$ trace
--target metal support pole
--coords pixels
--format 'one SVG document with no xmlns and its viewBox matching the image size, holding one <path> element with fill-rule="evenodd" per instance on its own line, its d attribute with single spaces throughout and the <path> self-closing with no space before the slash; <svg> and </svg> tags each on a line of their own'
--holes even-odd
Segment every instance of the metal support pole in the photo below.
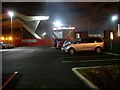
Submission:
<svg viewBox="0 0 120 90">
<path fill-rule="evenodd" d="M 13 39 L 12 34 L 12 15 L 11 18 L 11 36 Z M 11 43 L 12 45 L 12 41 L 11 39 Z"/>
<path fill-rule="evenodd" d="M 111 51 L 113 48 L 113 40 L 111 40 Z"/>
</svg>

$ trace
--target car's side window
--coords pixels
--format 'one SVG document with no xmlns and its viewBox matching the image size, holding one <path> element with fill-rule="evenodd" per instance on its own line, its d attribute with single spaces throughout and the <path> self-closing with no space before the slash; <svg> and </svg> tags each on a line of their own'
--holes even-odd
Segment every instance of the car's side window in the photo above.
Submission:
<svg viewBox="0 0 120 90">
<path fill-rule="evenodd" d="M 100 38 L 95 38 L 95 41 L 98 42 L 102 42 L 102 39 Z"/>
<path fill-rule="evenodd" d="M 88 42 L 87 38 L 82 38 L 81 41 L 81 43 L 87 43 Z"/>
<path fill-rule="evenodd" d="M 94 43 L 94 38 L 88 38 L 88 43 Z"/>
<path fill-rule="evenodd" d="M 76 41 L 76 44 L 80 44 L 80 41 Z"/>
</svg>

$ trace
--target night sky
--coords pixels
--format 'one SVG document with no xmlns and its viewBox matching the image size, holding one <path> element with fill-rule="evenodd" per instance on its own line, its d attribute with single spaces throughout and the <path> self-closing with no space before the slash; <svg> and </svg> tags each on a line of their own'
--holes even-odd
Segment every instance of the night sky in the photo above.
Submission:
<svg viewBox="0 0 120 90">
<path fill-rule="evenodd" d="M 88 29 L 91 34 L 94 33 L 103 33 L 104 30 L 107 30 L 112 28 L 114 24 L 111 20 L 111 17 L 116 14 L 118 14 L 118 3 L 116 2 L 47 2 L 49 3 L 45 2 L 3 2 L 2 7 L 3 13 L 7 13 L 8 10 L 12 10 L 26 15 L 49 15 L 50 17 L 49 21 L 52 23 L 53 22 L 57 20 L 61 21 L 64 26 L 70 25 L 72 26 L 76 26 L 77 30 L 80 31 L 88 31 Z"/>
</svg>

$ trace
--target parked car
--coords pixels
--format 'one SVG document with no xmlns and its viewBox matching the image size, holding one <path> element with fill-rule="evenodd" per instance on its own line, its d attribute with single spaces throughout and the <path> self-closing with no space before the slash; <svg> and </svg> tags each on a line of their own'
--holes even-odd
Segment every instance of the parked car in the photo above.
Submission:
<svg viewBox="0 0 120 90">
<path fill-rule="evenodd" d="M 0 42 L 0 48 L 5 49 L 14 48 L 14 45 L 8 43 L 2 42 Z"/>
<path fill-rule="evenodd" d="M 89 37 L 87 38 L 78 38 L 74 40 L 70 43 L 65 45 L 61 48 L 62 51 L 67 52 L 71 54 L 74 54 L 75 52 L 84 51 L 95 51 L 97 53 L 101 53 L 104 48 L 104 42 L 102 38 L 96 37 Z"/>
<path fill-rule="evenodd" d="M 74 40 L 65 40 L 62 47 L 61 48 L 69 44 L 72 44 L 70 43 Z"/>
<path fill-rule="evenodd" d="M 62 47 L 64 42 L 66 39 L 55 39 L 54 46 L 54 47 L 59 48 L 61 48 Z"/>
</svg>

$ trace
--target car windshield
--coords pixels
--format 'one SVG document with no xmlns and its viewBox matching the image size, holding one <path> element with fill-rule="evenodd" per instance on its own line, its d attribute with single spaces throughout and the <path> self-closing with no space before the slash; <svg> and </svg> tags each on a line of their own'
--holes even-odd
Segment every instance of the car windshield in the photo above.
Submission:
<svg viewBox="0 0 120 90">
<path fill-rule="evenodd" d="M 71 43 L 75 43 L 77 41 L 81 41 L 81 38 L 78 38 L 72 41 L 71 42 Z"/>
</svg>

